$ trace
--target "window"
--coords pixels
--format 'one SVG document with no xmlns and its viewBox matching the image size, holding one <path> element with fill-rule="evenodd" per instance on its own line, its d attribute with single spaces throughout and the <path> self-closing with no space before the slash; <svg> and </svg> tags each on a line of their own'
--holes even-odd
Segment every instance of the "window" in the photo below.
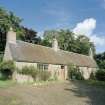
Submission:
<svg viewBox="0 0 105 105">
<path fill-rule="evenodd" d="M 38 63 L 37 66 L 38 69 L 41 70 L 48 70 L 48 64 L 44 64 Z"/>
<path fill-rule="evenodd" d="M 65 66 L 63 65 L 61 65 L 61 69 L 65 69 Z"/>
<path fill-rule="evenodd" d="M 48 70 L 48 64 L 44 64 L 43 67 L 44 65 L 44 70 Z"/>
<path fill-rule="evenodd" d="M 42 70 L 43 70 L 43 64 L 38 63 L 37 65 L 37 69 Z"/>
</svg>

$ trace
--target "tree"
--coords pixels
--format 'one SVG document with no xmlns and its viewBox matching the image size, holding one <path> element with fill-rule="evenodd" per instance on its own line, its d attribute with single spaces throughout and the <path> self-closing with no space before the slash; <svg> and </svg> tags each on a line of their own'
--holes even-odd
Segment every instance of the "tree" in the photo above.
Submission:
<svg viewBox="0 0 105 105">
<path fill-rule="evenodd" d="M 42 45 L 49 46 L 51 46 L 52 41 L 54 37 L 56 37 L 58 41 L 60 49 L 67 51 L 75 52 L 78 53 L 88 55 L 89 53 L 89 49 L 92 48 L 92 49 L 95 53 L 95 47 L 93 43 L 89 41 L 91 40 L 87 37 L 83 35 L 79 35 L 77 36 L 72 32 L 69 30 L 65 30 L 61 29 L 63 30 L 55 30 L 45 31 L 43 40 L 41 41 L 43 42 Z"/>
<path fill-rule="evenodd" d="M 18 17 L 13 14 L 13 12 L 9 12 L 6 10 L 2 8 L 0 8 L 0 51 L 4 51 L 6 40 L 6 34 L 10 28 L 11 26 L 14 30 L 14 31 L 18 32 L 21 31 L 20 24 L 22 20 Z"/>
<path fill-rule="evenodd" d="M 77 48 L 77 52 L 81 54 L 85 54 L 88 55 L 89 53 L 90 47 L 92 50 L 94 55 L 95 53 L 95 47 L 93 43 L 89 41 L 91 40 L 87 37 L 83 35 L 79 35 L 76 39 Z"/>
<path fill-rule="evenodd" d="M 21 29 L 22 27 L 23 33 L 22 34 L 18 34 L 17 39 L 18 39 L 31 43 L 40 44 L 41 40 L 41 38 L 37 36 L 37 32 L 32 29 L 30 29 L 26 27 L 22 26 Z"/>
<path fill-rule="evenodd" d="M 43 37 L 44 37 L 42 41 L 41 42 L 42 45 L 50 47 L 52 46 L 52 42 L 54 37 L 56 37 L 57 38 L 59 34 L 58 35 L 58 31 L 54 30 L 47 30 L 46 32 L 45 30 Z"/>
<path fill-rule="evenodd" d="M 95 55 L 95 57 L 96 61 L 100 69 L 105 69 L 105 52 L 102 53 L 98 54 Z"/>
<path fill-rule="evenodd" d="M 76 47 L 75 44 L 76 46 L 75 41 L 75 37 L 74 33 L 73 33 L 69 30 L 60 30 L 59 32 L 58 41 L 60 48 L 67 51 L 71 51 L 76 52 Z"/>
</svg>

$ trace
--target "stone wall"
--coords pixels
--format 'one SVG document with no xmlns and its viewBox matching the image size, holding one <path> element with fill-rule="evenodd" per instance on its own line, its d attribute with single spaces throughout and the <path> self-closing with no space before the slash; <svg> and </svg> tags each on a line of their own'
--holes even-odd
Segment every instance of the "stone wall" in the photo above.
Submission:
<svg viewBox="0 0 105 105">
<path fill-rule="evenodd" d="M 6 44 L 4 55 L 3 61 L 4 59 L 4 61 L 13 60 L 9 46 L 9 43 L 6 43 Z"/>
<path fill-rule="evenodd" d="M 16 72 L 14 72 L 13 75 L 13 80 L 17 81 L 17 83 L 30 83 L 34 82 L 34 80 L 30 75 L 26 75 L 20 74 Z"/>
<path fill-rule="evenodd" d="M 90 78 L 91 73 L 94 72 L 92 73 L 96 72 L 96 68 L 83 67 L 79 67 L 80 71 L 82 74 L 84 78 L 85 80 L 86 78 L 86 80 Z"/>
<path fill-rule="evenodd" d="M 61 65 L 57 65 L 49 64 L 49 66 L 48 70 L 51 72 L 52 78 L 56 75 L 59 81 L 60 80 L 66 80 L 67 78 L 67 66 L 65 66 L 65 69 L 61 69 Z"/>
<path fill-rule="evenodd" d="M 58 76 L 56 77 L 60 80 L 66 80 L 67 78 L 67 67 L 66 65 L 64 71 L 62 68 L 61 70 L 61 65 L 59 65 L 49 64 L 48 69 L 49 72 L 51 72 L 51 78 L 55 77 L 53 76 Z M 89 79 L 91 74 L 91 73 L 96 71 L 96 68 L 83 67 L 79 67 L 80 71 L 82 74 L 84 78 L 85 79 Z M 16 67 L 18 67 L 20 69 L 25 66 L 35 66 L 33 67 L 37 68 L 37 63 L 33 63 L 21 62 L 15 62 Z M 24 76 L 23 78 L 25 78 Z"/>
<path fill-rule="evenodd" d="M 67 67 L 66 65 L 64 71 L 62 68 L 61 70 L 61 65 L 59 65 L 49 64 L 48 66 L 48 70 L 51 74 L 51 78 L 54 78 L 55 74 L 57 77 L 57 79 L 62 80 L 68 79 L 67 78 Z M 23 62 L 15 62 L 16 67 L 20 69 L 22 69 L 22 67 L 27 66 L 35 66 L 33 67 L 37 68 L 37 63 L 33 63 Z M 19 82 L 24 81 L 25 77 L 27 81 L 27 78 L 29 78 L 23 75 L 23 78 L 22 75 L 15 75 L 16 77 L 17 78 L 13 77 L 17 80 L 19 81 L 17 82 L 21 81 Z M 18 80 L 18 78 L 19 78 L 19 79 Z M 24 80 L 21 80 L 22 79 Z"/>
<path fill-rule="evenodd" d="M 35 66 L 33 67 L 37 68 L 37 63 L 33 63 L 25 62 L 15 62 L 16 67 L 20 69 L 21 69 L 25 66 Z"/>
</svg>

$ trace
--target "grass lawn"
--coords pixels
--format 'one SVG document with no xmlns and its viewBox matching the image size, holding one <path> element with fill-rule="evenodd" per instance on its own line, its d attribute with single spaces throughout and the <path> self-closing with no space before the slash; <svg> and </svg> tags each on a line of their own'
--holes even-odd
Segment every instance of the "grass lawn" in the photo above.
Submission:
<svg viewBox="0 0 105 105">
<path fill-rule="evenodd" d="M 6 88 L 11 86 L 15 84 L 15 82 L 11 80 L 0 80 L 0 88 Z"/>
<path fill-rule="evenodd" d="M 105 90 L 104 88 L 100 88 L 94 85 L 93 87 L 93 82 L 87 81 L 74 81 L 56 82 L 51 83 L 47 82 L 40 82 L 41 85 L 37 86 L 31 85 L 33 84 L 27 85 L 29 84 L 23 85 L 14 85 L 14 82 L 12 81 L 0 81 L 0 105 L 105 105 Z M 1 87 L 5 87 L 6 88 L 1 88 Z M 39 82 L 38 83 L 39 85 Z"/>
</svg>

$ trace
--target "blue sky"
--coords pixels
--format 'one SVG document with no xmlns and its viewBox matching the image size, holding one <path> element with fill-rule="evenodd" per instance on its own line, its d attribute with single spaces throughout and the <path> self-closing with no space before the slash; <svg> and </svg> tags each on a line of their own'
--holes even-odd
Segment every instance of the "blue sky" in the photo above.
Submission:
<svg viewBox="0 0 105 105">
<path fill-rule="evenodd" d="M 27 28 L 32 28 L 38 32 L 39 32 L 39 35 L 43 35 L 42 34 L 44 30 L 52 29 L 67 28 L 73 30 L 73 32 L 81 34 L 85 34 L 95 43 L 97 52 L 101 52 L 105 51 L 105 10 L 105 0 L 0 0 L 0 6 L 6 8 L 7 10 L 12 11 L 18 16 L 22 18 L 23 20 L 22 24 L 25 26 L 29 27 Z"/>
</svg>

